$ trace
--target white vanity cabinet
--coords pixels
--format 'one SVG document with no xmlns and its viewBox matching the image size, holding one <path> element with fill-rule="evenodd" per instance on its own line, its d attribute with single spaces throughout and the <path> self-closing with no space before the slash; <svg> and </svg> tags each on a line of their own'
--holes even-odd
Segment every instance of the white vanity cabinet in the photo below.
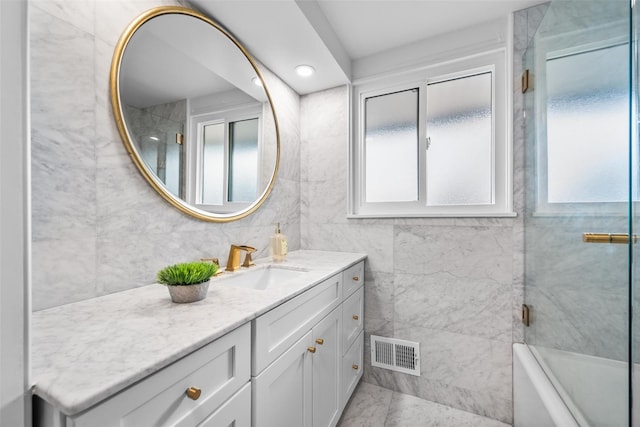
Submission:
<svg viewBox="0 0 640 427">
<path fill-rule="evenodd" d="M 345 286 L 343 288 L 344 301 L 342 307 L 343 326 L 342 331 L 342 344 L 343 348 L 341 380 L 341 395 L 340 410 L 342 411 L 363 374 L 364 318 L 364 260 L 343 272 Z"/>
<path fill-rule="evenodd" d="M 254 320 L 253 375 L 253 427 L 301 426 L 306 427 L 332 426 L 336 424 L 341 412 L 340 402 L 342 339 L 341 314 L 342 292 L 342 274 L 337 274 L 300 295 L 268 312 Z"/>
<path fill-rule="evenodd" d="M 154 286 L 138 288 L 33 314 L 35 341 L 32 368 L 34 372 L 34 427 L 144 427 L 149 426 L 220 427 L 335 427 L 349 398 L 362 375 L 363 339 L 364 255 L 315 251 L 289 253 L 289 267 L 305 269 L 306 281 L 292 286 L 248 293 L 246 289 L 219 286 L 210 291 L 209 298 L 192 305 L 170 305 L 165 290 Z M 145 301 L 144 308 L 154 307 L 150 315 L 141 315 L 140 301 Z"/>
<path fill-rule="evenodd" d="M 342 274 L 337 274 L 292 299 L 262 315 L 253 321 L 252 376 L 257 376 L 268 366 L 315 326 L 320 320 L 341 304 L 342 300 Z"/>
<path fill-rule="evenodd" d="M 252 380 L 254 408 L 253 413 L 254 427 L 269 427 L 292 426 L 308 427 L 315 426 L 335 426 L 341 413 L 340 400 L 341 345 L 340 337 L 341 314 L 339 306 L 328 315 L 261 373 Z"/>
<path fill-rule="evenodd" d="M 275 427 L 288 426 L 311 427 L 332 427 L 336 425 L 345 405 L 362 374 L 362 338 L 364 265 L 362 261 L 254 320 L 253 374 L 253 427 Z"/>
<path fill-rule="evenodd" d="M 123 426 L 198 426 L 229 425 L 250 427 L 251 423 L 249 411 L 250 403 L 250 324 L 246 324 L 199 349 L 91 408 L 73 416 L 67 416 L 44 402 L 39 402 L 41 409 L 37 411 L 34 426 L 94 427 Z M 225 424 L 218 424 L 215 420 L 224 420 Z"/>
</svg>

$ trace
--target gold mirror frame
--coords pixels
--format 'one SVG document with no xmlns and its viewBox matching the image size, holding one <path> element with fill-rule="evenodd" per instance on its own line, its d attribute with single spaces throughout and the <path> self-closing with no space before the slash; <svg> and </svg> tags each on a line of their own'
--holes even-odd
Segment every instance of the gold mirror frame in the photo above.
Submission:
<svg viewBox="0 0 640 427">
<path fill-rule="evenodd" d="M 253 213 L 264 203 L 274 186 L 279 167 L 280 155 L 280 138 L 278 122 L 273 102 L 263 77 L 255 61 L 243 45 L 218 24 L 206 16 L 194 10 L 178 6 L 162 6 L 150 10 L 137 17 L 125 30 L 118 41 L 115 49 L 110 72 L 110 92 L 114 116 L 121 138 L 126 149 L 139 171 L 156 192 L 172 205 L 184 213 L 201 220 L 212 222 L 228 222 L 241 219 Z M 178 14 L 191 16 L 210 25 L 226 37 L 239 49 L 249 62 L 261 82 L 271 109 L 274 121 L 276 149 L 276 156 L 273 173 L 267 186 L 257 200 L 251 203 L 249 207 L 233 213 L 219 213 L 209 212 L 195 207 L 169 192 L 158 178 L 147 166 L 135 147 L 125 122 L 120 95 L 120 70 L 125 50 L 128 44 L 135 33 L 143 24 L 156 17 L 169 14 Z"/>
</svg>

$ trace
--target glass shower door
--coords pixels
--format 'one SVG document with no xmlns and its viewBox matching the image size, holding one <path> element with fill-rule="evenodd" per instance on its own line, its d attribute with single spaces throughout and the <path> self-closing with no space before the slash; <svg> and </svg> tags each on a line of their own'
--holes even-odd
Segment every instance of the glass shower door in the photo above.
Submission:
<svg viewBox="0 0 640 427">
<path fill-rule="evenodd" d="M 630 51 L 631 63 L 631 120 L 630 133 L 632 152 L 639 151 L 638 145 L 640 132 L 639 112 L 640 104 L 640 91 L 639 87 L 640 75 L 640 50 L 638 44 L 640 37 L 640 5 L 632 0 L 631 35 L 631 47 Z M 640 426 L 640 377 L 640 321 L 632 322 L 629 358 L 633 363 L 630 364 L 630 391 L 633 401 L 631 415 L 634 427 Z M 629 298 L 632 303 L 631 311 L 635 319 L 640 319 L 640 249 L 636 243 L 631 249 L 632 259 L 632 268 L 630 293 Z M 632 207 L 631 211 L 632 223 L 631 232 L 636 236 L 640 233 L 640 206 L 638 205 L 640 190 L 639 180 L 635 176 L 631 181 Z M 633 155 L 631 159 L 631 171 L 640 171 L 640 162 L 638 156 Z"/>
<path fill-rule="evenodd" d="M 573 1 L 557 0 L 551 3 L 525 54 L 525 64 L 530 76 L 530 88 L 525 94 L 526 126 L 525 302 L 531 311 L 531 325 L 525 329 L 525 340 L 579 424 L 583 426 L 629 426 L 629 344 L 630 330 L 629 311 L 630 243 L 630 181 L 637 177 L 630 167 L 631 159 L 638 158 L 629 137 L 630 86 L 629 75 L 629 38 L 630 18 L 629 0 Z"/>
</svg>

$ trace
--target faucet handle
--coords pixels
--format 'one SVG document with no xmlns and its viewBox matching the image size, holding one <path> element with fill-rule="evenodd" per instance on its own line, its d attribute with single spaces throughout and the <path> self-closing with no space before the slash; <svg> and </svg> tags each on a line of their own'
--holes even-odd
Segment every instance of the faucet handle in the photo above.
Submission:
<svg viewBox="0 0 640 427">
<path fill-rule="evenodd" d="M 256 250 L 256 249 L 252 247 L 248 246 L 244 246 L 240 247 L 246 252 L 245 258 L 243 263 L 242 266 L 245 267 L 250 267 L 255 265 L 255 264 L 252 259 L 251 254 L 257 251 Z"/>
<path fill-rule="evenodd" d="M 205 262 L 210 262 L 218 266 L 219 268 L 219 259 L 217 258 L 201 258 L 200 261 Z"/>
</svg>

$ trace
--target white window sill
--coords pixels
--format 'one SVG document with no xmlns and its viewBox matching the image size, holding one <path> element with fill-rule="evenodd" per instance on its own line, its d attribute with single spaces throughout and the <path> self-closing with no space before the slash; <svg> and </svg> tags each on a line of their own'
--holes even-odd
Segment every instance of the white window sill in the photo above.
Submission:
<svg viewBox="0 0 640 427">
<path fill-rule="evenodd" d="M 400 214 L 396 213 L 358 214 L 347 214 L 347 219 L 360 219 L 383 218 L 494 218 L 492 217 L 501 218 L 507 218 L 511 217 L 514 218 L 519 215 L 515 212 L 505 212 L 503 213 L 418 213 Z"/>
</svg>

